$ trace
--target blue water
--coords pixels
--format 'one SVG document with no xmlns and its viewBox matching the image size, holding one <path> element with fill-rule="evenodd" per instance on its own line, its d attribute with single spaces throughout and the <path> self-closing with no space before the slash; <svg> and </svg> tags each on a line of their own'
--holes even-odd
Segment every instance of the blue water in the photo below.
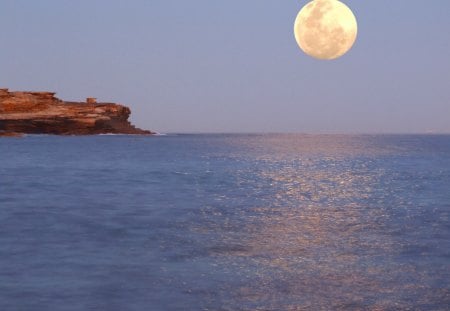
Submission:
<svg viewBox="0 0 450 311">
<path fill-rule="evenodd" d="M 0 138 L 0 310 L 450 310 L 450 135 L 376 135 L 372 136 L 304 135 L 171 135 L 156 137 L 119 136 L 68 137 L 46 136 L 29 136 L 22 138 Z"/>
</svg>

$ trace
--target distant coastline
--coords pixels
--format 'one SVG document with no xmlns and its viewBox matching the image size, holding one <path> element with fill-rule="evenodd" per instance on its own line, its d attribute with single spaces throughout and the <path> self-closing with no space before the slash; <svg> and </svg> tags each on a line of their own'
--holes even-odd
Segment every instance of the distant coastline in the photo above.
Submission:
<svg viewBox="0 0 450 311">
<path fill-rule="evenodd" d="M 129 108 L 123 105 L 114 103 L 97 103 L 96 98 L 87 98 L 85 102 L 72 102 L 64 101 L 56 97 L 54 92 L 9 91 L 9 89 L 0 89 L 0 136 L 20 136 L 24 134 L 81 135 L 112 134 L 121 134 L 152 135 L 156 133 L 138 128 L 133 125 L 128 121 L 131 111 Z"/>
</svg>

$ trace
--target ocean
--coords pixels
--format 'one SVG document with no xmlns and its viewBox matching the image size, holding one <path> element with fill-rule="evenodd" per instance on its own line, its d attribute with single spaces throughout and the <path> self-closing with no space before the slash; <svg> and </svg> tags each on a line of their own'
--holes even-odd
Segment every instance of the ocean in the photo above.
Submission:
<svg viewBox="0 0 450 311">
<path fill-rule="evenodd" d="M 160 136 L 87 136 L 83 137 L 31 136 L 20 138 L 0 138 L 0 310 L 257 310 L 450 310 L 450 135 L 405 135 L 197 134 Z"/>
</svg>

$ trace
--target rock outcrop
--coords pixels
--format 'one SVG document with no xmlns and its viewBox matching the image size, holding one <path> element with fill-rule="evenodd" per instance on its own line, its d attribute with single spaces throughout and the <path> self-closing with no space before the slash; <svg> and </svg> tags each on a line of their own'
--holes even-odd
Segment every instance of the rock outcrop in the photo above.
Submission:
<svg viewBox="0 0 450 311">
<path fill-rule="evenodd" d="M 55 97 L 55 93 L 49 92 L 11 92 L 6 89 L 0 89 L 0 136 L 5 136 L 9 133 L 42 134 L 73 135 L 112 134 L 153 134 L 152 132 L 134 127 L 128 120 L 131 112 L 129 108 L 122 105 L 111 103 L 96 103 L 94 98 L 88 98 L 86 102 L 69 102 L 63 101 Z"/>
</svg>

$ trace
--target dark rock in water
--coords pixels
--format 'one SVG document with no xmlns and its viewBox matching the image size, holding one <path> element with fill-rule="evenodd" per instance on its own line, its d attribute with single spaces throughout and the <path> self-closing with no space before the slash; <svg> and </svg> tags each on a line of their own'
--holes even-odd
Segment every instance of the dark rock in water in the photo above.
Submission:
<svg viewBox="0 0 450 311">
<path fill-rule="evenodd" d="M 125 106 L 113 103 L 96 103 L 95 98 L 88 98 L 86 102 L 69 102 L 63 101 L 55 97 L 55 93 L 47 92 L 9 92 L 8 89 L 0 89 L 0 136 L 10 136 L 14 133 L 37 134 L 74 135 L 113 134 L 142 134 L 144 135 L 155 134 L 150 131 L 139 129 L 132 125 L 128 120 L 131 112 L 129 108 Z"/>
</svg>

